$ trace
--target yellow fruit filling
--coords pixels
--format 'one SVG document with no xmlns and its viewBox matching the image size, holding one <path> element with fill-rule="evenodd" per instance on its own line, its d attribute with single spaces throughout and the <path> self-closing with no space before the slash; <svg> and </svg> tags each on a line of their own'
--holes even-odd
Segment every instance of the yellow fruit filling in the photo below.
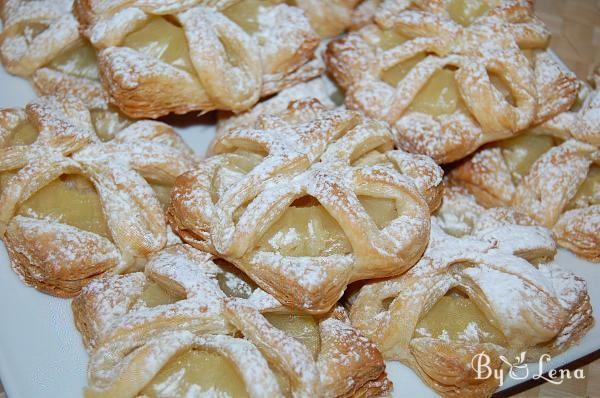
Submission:
<svg viewBox="0 0 600 398">
<path fill-rule="evenodd" d="M 433 74 L 433 75 L 419 92 L 410 105 L 409 109 L 415 112 L 419 112 L 428 114 L 432 116 L 438 116 L 451 114 L 457 111 L 466 109 L 460 94 L 458 86 L 454 77 L 454 71 L 447 69 L 441 69 Z"/>
<path fill-rule="evenodd" d="M 155 398 L 198 396 L 203 393 L 212 396 L 249 397 L 243 380 L 232 362 L 220 354 L 199 350 L 188 350 L 169 361 L 146 387 L 141 391 L 139 395 Z"/>
<path fill-rule="evenodd" d="M 41 219 L 47 219 L 67 224 L 86 231 L 92 232 L 110 239 L 110 233 L 105 219 L 101 200 L 92 183 L 81 175 L 68 174 L 61 176 L 38 191 L 23 203 L 18 212 L 21 215 Z"/>
<path fill-rule="evenodd" d="M 351 253 L 351 246 L 341 228 L 334 218 L 319 204 L 298 207 L 289 207 L 284 213 L 269 229 L 260 240 L 258 244 L 260 250 L 280 253 L 285 256 L 327 256 Z"/>
<path fill-rule="evenodd" d="M 371 217 L 377 226 L 381 229 L 387 226 L 392 221 L 398 217 L 398 213 L 395 200 L 389 199 L 364 196 L 359 196 L 359 200 L 367 212 Z"/>
<path fill-rule="evenodd" d="M 483 15 L 490 9 L 489 0 L 450 0 L 447 4 L 448 8 L 447 8 L 451 18 L 456 22 L 464 26 L 469 26 L 474 22 L 476 18 Z"/>
<path fill-rule="evenodd" d="M 403 43 L 408 40 L 408 37 L 401 34 L 392 29 L 388 30 L 379 30 L 377 33 L 377 40 L 376 45 L 383 50 L 389 50 Z"/>
<path fill-rule="evenodd" d="M 75 45 L 52 60 L 49 66 L 52 68 L 67 74 L 82 78 L 97 80 L 98 78 L 97 59 L 95 51 L 90 44 L 80 39 Z"/>
<path fill-rule="evenodd" d="M 125 128 L 130 122 L 127 118 L 122 115 L 114 108 L 111 106 L 107 109 L 91 109 L 90 113 L 96 134 L 102 141 L 108 141 L 114 138 L 117 133 Z"/>
<path fill-rule="evenodd" d="M 251 34 L 259 30 L 259 25 L 258 16 L 261 7 L 269 7 L 273 5 L 274 1 L 264 0 L 245 0 L 239 2 L 224 10 L 223 14 L 247 32 Z"/>
<path fill-rule="evenodd" d="M 302 343 L 306 346 L 315 358 L 317 357 L 320 347 L 320 342 L 319 327 L 317 322 L 312 316 L 308 315 L 282 314 L 266 314 L 265 317 L 272 325 L 286 333 Z"/>
<path fill-rule="evenodd" d="M 136 50 L 150 57 L 157 58 L 166 63 L 193 74 L 195 71 L 189 55 L 187 40 L 184 32 L 182 28 L 162 17 L 155 17 L 143 27 L 127 36 L 123 42 L 122 45 Z"/>
<path fill-rule="evenodd" d="M 567 209 L 577 208 L 600 204 L 600 166 L 593 165 L 590 169 L 586 178 L 582 185 L 579 188 L 576 194 L 572 199 L 567 206 Z"/>
<path fill-rule="evenodd" d="M 160 305 L 171 304 L 176 302 L 180 300 L 180 298 L 176 297 L 168 292 L 155 282 L 148 281 L 144 287 L 140 300 L 148 307 L 152 308 Z"/>
<path fill-rule="evenodd" d="M 511 173 L 514 182 L 519 183 L 523 177 L 527 175 L 532 166 L 540 157 L 554 146 L 554 138 L 547 136 L 529 134 L 523 134 L 513 138 L 501 141 L 498 144 L 502 151 L 503 157 Z"/>
<path fill-rule="evenodd" d="M 19 125 L 12 131 L 10 136 L 8 140 L 7 147 L 22 145 L 29 145 L 35 142 L 39 134 L 38 130 L 30 123 L 27 120 Z"/>
<path fill-rule="evenodd" d="M 486 343 L 492 343 L 501 345 L 505 343 L 505 339 L 503 335 L 481 311 L 473 301 L 458 292 L 451 290 L 436 303 L 418 323 L 416 328 L 415 337 L 425 337 L 423 336 L 445 339 L 451 341 L 462 341 Z"/>
</svg>

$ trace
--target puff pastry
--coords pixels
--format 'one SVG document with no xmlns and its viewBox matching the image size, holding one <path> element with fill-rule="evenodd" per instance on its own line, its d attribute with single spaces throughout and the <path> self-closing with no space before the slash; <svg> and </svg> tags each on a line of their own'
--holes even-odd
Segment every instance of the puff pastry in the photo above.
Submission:
<svg viewBox="0 0 600 398">
<path fill-rule="evenodd" d="M 260 117 L 256 128 L 235 130 L 216 138 L 211 150 L 213 155 L 202 162 L 198 168 L 179 177 L 174 188 L 168 215 L 171 225 L 183 240 L 201 249 L 222 256 L 240 268 L 260 286 L 285 305 L 311 313 L 321 313 L 330 309 L 341 296 L 347 284 L 355 280 L 400 274 L 413 265 L 421 255 L 427 242 L 430 207 L 435 208 L 439 202 L 442 178 L 442 170 L 429 158 L 410 155 L 402 151 L 392 151 L 392 135 L 384 125 L 348 111 L 324 111 L 316 100 L 291 103 L 287 113 Z"/>
<path fill-rule="evenodd" d="M 499 380 L 493 377 L 478 377 L 472 358 L 481 353 L 488 355 L 490 368 L 497 369 L 505 366 L 500 356 L 511 362 L 524 351 L 526 361 L 534 361 L 544 353 L 555 355 L 578 341 L 593 324 L 592 311 L 585 281 L 547 261 L 555 254 L 555 245 L 549 230 L 541 227 L 514 225 L 509 213 L 488 211 L 481 214 L 487 221 L 477 221 L 460 238 L 449 235 L 433 219 L 430 243 L 424 256 L 409 272 L 397 278 L 367 284 L 356 295 L 350 311 L 351 323 L 375 342 L 386 359 L 398 360 L 409 366 L 429 385 L 445 397 L 488 397 L 497 387 Z M 456 217 L 466 208 L 457 208 L 453 212 Z"/>
<path fill-rule="evenodd" d="M 239 112 L 249 109 L 262 97 L 273 94 L 287 87 L 319 75 L 323 69 L 322 62 L 315 58 L 315 52 L 320 40 L 301 9 L 284 4 L 274 4 L 254 0 L 209 2 L 208 6 L 199 1 L 173 2 L 84 0 L 77 1 L 74 8 L 84 34 L 99 51 L 98 60 L 101 79 L 114 104 L 130 117 L 156 117 L 173 112 L 179 114 L 196 110 L 207 111 L 218 109 Z"/>
<path fill-rule="evenodd" d="M 394 128 L 397 146 L 408 151 L 428 155 L 440 163 L 447 163 L 463 158 L 485 143 L 513 136 L 533 123 L 540 123 L 569 108 L 577 96 L 577 82 L 573 74 L 561 68 L 551 55 L 545 51 L 550 35 L 544 26 L 533 14 L 531 2 L 512 0 L 502 1 L 490 8 L 489 2 L 477 2 L 481 7 L 466 7 L 463 2 L 442 2 L 436 1 L 410 2 L 397 0 L 384 2 L 375 17 L 375 22 L 330 43 L 325 54 L 325 60 L 335 79 L 346 92 L 346 106 L 363 111 L 371 117 L 387 121 Z"/>
<path fill-rule="evenodd" d="M 559 244 L 592 261 L 600 261 L 600 153 L 598 147 L 600 140 L 600 91 L 593 91 L 571 111 L 562 114 L 518 137 L 490 145 L 480 150 L 449 174 L 455 183 L 465 186 L 483 206 L 510 206 L 530 216 L 539 224 L 552 229 Z"/>
<path fill-rule="evenodd" d="M 284 89 L 276 95 L 259 103 L 250 110 L 236 115 L 229 112 L 220 112 L 216 129 L 219 136 L 233 130 L 245 127 L 251 127 L 255 125 L 260 117 L 272 114 L 280 114 L 286 111 L 291 102 L 312 99 L 318 100 L 325 110 L 330 110 L 335 108 L 339 104 L 338 91 L 330 80 L 324 76 Z M 313 116 L 308 116 L 308 119 Z"/>
<path fill-rule="evenodd" d="M 362 0 L 294 0 L 286 2 L 302 8 L 318 34 L 325 38 L 329 38 L 334 37 L 344 32 L 352 24 L 353 20 L 354 9 Z M 271 2 L 284 2 L 281 0 L 271 0 Z"/>
<path fill-rule="evenodd" d="M 0 113 L 0 235 L 6 244 L 13 267 L 27 284 L 45 292 L 59 296 L 73 296 L 91 279 L 107 272 L 121 272 L 137 268 L 147 255 L 162 248 L 167 243 L 167 230 L 163 210 L 175 177 L 194 166 L 196 157 L 170 127 L 159 122 L 140 121 L 119 132 L 114 139 L 103 143 L 94 132 L 89 112 L 82 103 L 74 99 L 60 101 L 52 97 L 44 97 L 29 104 L 25 109 L 4 109 Z"/>
<path fill-rule="evenodd" d="M 99 80 L 95 49 L 79 35 L 78 24 L 71 12 L 72 1 L 26 0 L 8 0 L 0 4 L 0 15 L 3 25 L 3 29 L 0 35 L 0 59 L 7 70 L 11 73 L 29 78 L 39 95 L 75 96 L 85 103 L 89 110 L 98 135 L 109 139 L 131 122 L 108 103 L 108 98 Z"/>
<path fill-rule="evenodd" d="M 145 272 L 107 277 L 90 283 L 73 302 L 75 319 L 90 349 L 89 382 L 86 395 L 90 397 L 124 397 L 145 396 L 168 397 L 204 393 L 257 397 L 300 396 L 344 397 L 355 396 L 380 396 L 390 391 L 391 385 L 384 372 L 385 366 L 381 355 L 370 341 L 352 328 L 342 306 L 320 318 L 292 313 L 260 289 L 230 264 L 213 260 L 212 256 L 185 245 L 176 245 L 165 249 L 151 258 Z"/>
</svg>

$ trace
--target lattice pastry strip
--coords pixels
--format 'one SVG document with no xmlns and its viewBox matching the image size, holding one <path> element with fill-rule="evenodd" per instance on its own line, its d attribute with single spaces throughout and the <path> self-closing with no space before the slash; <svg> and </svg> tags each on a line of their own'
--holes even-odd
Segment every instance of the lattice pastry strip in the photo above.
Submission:
<svg viewBox="0 0 600 398">
<path fill-rule="evenodd" d="M 313 313 L 321 313 L 330 309 L 351 281 L 399 274 L 414 264 L 423 251 L 428 233 L 429 205 L 438 206 L 442 172 L 429 158 L 414 157 L 401 152 L 390 152 L 393 144 L 389 130 L 383 125 L 348 111 L 323 112 L 310 122 L 302 119 L 321 108 L 315 100 L 302 103 L 293 103 L 285 114 L 259 118 L 258 129 L 235 130 L 217 138 L 211 149 L 213 154 L 196 169 L 178 178 L 168 215 L 174 229 L 185 241 L 197 247 L 222 256 L 243 270 L 264 289 L 283 303 Z"/>
<path fill-rule="evenodd" d="M 597 121 L 600 110 L 597 91 L 593 91 L 584 99 L 579 109 L 562 114 L 518 137 L 483 148 L 449 174 L 453 181 L 468 188 L 483 206 L 509 206 L 529 215 L 539 224 L 553 229 L 559 243 L 583 257 L 595 261 L 600 258 L 600 202 L 598 150 L 597 142 L 600 136 L 600 125 Z M 575 137 L 588 142 L 577 141 Z"/>
<path fill-rule="evenodd" d="M 209 111 L 215 109 L 231 110 L 237 112 L 249 109 L 260 97 L 275 93 L 286 87 L 319 75 L 322 70 L 320 62 L 313 57 L 320 38 L 313 30 L 301 9 L 283 4 L 246 0 L 241 2 L 225 1 L 206 6 L 195 1 L 173 4 L 168 3 L 84 1 L 77 2 L 75 8 L 76 14 L 83 25 L 83 32 L 100 51 L 98 56 L 101 79 L 113 102 L 126 114 L 133 117 L 157 117 L 171 112 L 183 113 L 195 110 Z"/>
<path fill-rule="evenodd" d="M 73 296 L 91 279 L 107 272 L 123 272 L 142 263 L 147 255 L 162 248 L 167 242 L 167 229 L 159 196 L 166 201 L 175 177 L 194 166 L 195 156 L 171 128 L 161 123 L 142 121 L 132 124 L 108 142 L 101 142 L 95 134 L 89 114 L 83 104 L 75 100 L 58 100 L 52 97 L 44 97 L 28 105 L 25 110 L 3 110 L 0 116 L 0 232 L 9 252 L 13 268 L 27 283 L 45 292 L 61 296 Z"/>
<path fill-rule="evenodd" d="M 464 27 L 454 21 L 443 6 L 435 2 L 413 4 L 403 1 L 392 1 L 383 6 L 372 24 L 330 43 L 325 54 L 326 62 L 337 81 L 346 92 L 346 105 L 353 109 L 360 109 L 372 117 L 385 120 L 394 127 L 397 146 L 409 151 L 429 155 L 439 163 L 448 163 L 464 157 L 485 143 L 512 136 L 530 125 L 544 121 L 570 107 L 576 97 L 577 83 L 573 74 L 564 70 L 546 53 L 532 53 L 530 62 L 522 49 L 545 50 L 550 35 L 533 15 L 530 4 L 516 1 L 505 1 Z"/>
<path fill-rule="evenodd" d="M 3 3 L 0 15 L 4 27 L 0 35 L 0 59 L 8 72 L 29 78 L 40 95 L 75 96 L 85 103 L 90 110 L 97 134 L 103 137 L 110 138 L 131 122 L 108 103 L 108 98 L 100 82 L 96 62 L 95 49 L 79 35 L 78 24 L 71 12 L 72 1 L 58 1 L 9 0 Z"/>
<path fill-rule="evenodd" d="M 315 117 L 314 113 L 334 109 L 340 103 L 336 103 L 338 93 L 335 87 L 327 77 L 322 76 L 315 79 L 292 86 L 283 90 L 276 95 L 255 105 L 251 110 L 235 115 L 228 112 L 220 112 L 217 125 L 217 135 L 222 135 L 232 130 L 256 125 L 259 118 L 271 114 L 281 114 L 287 112 L 289 104 L 295 101 L 299 102 L 311 99 L 316 99 L 323 107 L 323 109 L 314 109 L 314 112 L 307 113 L 307 109 L 303 108 L 301 111 L 297 112 L 298 116 L 307 121 Z"/>
<path fill-rule="evenodd" d="M 350 396 L 361 393 L 384 394 L 392 387 L 385 375 L 383 360 L 372 344 L 353 329 L 341 307 L 320 319 L 292 314 L 228 263 L 212 261 L 212 256 L 185 245 L 176 245 L 165 249 L 151 258 L 145 272 L 109 277 L 91 282 L 72 303 L 76 322 L 91 353 L 88 394 L 92 396 L 163 396 L 184 395 L 192 390 L 205 388 L 240 396 Z M 232 336 L 242 333 L 244 338 Z"/>
<path fill-rule="evenodd" d="M 473 397 L 490 396 L 500 382 L 495 378 L 480 379 L 472 366 L 474 356 L 484 352 L 490 359 L 489 365 L 493 370 L 504 366 L 500 356 L 511 359 L 525 351 L 527 361 L 534 361 L 543 353 L 555 355 L 577 342 L 593 323 L 591 306 L 584 281 L 572 274 L 544 261 L 555 254 L 555 245 L 548 230 L 543 228 L 514 225 L 504 212 L 486 211 L 487 222 L 477 223 L 485 228 L 472 227 L 464 236 L 457 238 L 446 234 L 434 219 L 430 244 L 424 256 L 414 268 L 397 278 L 365 285 L 354 298 L 350 314 L 353 325 L 375 341 L 386 359 L 399 360 L 411 367 L 428 384 L 446 397 Z"/>
</svg>

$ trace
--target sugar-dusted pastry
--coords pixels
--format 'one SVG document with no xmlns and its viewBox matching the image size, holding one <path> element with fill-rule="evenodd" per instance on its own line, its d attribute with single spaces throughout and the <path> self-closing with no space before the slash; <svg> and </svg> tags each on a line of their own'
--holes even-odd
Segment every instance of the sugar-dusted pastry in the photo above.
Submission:
<svg viewBox="0 0 600 398">
<path fill-rule="evenodd" d="M 301 9 L 293 6 L 254 0 L 212 2 L 209 7 L 198 1 L 176 2 L 82 0 L 77 1 L 74 8 L 84 34 L 99 51 L 98 60 L 101 79 L 114 104 L 130 117 L 156 117 L 173 112 L 178 114 L 194 111 L 226 110 L 241 112 L 251 108 L 261 97 L 270 95 L 290 86 L 317 76 L 323 71 L 322 62 L 315 58 L 315 52 L 320 40 Z"/>
<path fill-rule="evenodd" d="M 233 130 L 217 138 L 211 148 L 212 156 L 201 162 L 200 167 L 177 178 L 168 214 L 170 223 L 183 240 L 201 249 L 222 256 L 248 274 L 255 282 L 285 305 L 311 313 L 322 313 L 330 309 L 341 296 L 347 284 L 356 280 L 397 275 L 411 267 L 421 255 L 427 242 L 430 208 L 438 206 L 443 172 L 431 159 L 393 150 L 391 133 L 383 124 L 349 111 L 326 111 L 314 100 L 290 103 L 287 113 L 260 117 L 255 128 Z"/>
<path fill-rule="evenodd" d="M 450 173 L 453 182 L 465 186 L 483 206 L 510 206 L 530 216 L 539 224 L 552 229 L 559 244 L 592 261 L 600 261 L 600 153 L 598 145 L 600 141 L 600 91 L 593 91 L 571 111 L 563 113 L 520 136 L 484 147 Z"/>
<path fill-rule="evenodd" d="M 331 109 L 335 108 L 338 94 L 337 90 L 331 81 L 324 76 L 284 89 L 276 95 L 266 100 L 259 103 L 250 110 L 237 115 L 227 112 L 220 112 L 217 127 L 217 135 L 221 135 L 234 129 L 254 126 L 259 117 L 271 114 L 284 113 L 291 102 L 305 100 L 313 98 L 317 100 L 326 109 Z"/>
<path fill-rule="evenodd" d="M 108 277 L 91 282 L 73 302 L 75 319 L 90 350 L 89 381 L 86 397 L 168 397 L 197 395 L 203 393 L 241 397 L 313 396 L 324 397 L 381 396 L 392 388 L 386 377 L 383 359 L 372 343 L 351 327 L 344 310 L 340 307 L 321 317 L 294 314 L 280 305 L 275 299 L 259 289 L 233 266 L 186 245 L 176 245 L 165 249 L 151 258 L 143 272 Z"/>
<path fill-rule="evenodd" d="M 433 219 L 430 243 L 424 256 L 410 271 L 400 277 L 365 285 L 354 298 L 350 313 L 352 324 L 375 342 L 386 359 L 400 361 L 413 369 L 427 384 L 446 397 L 489 397 L 498 386 L 499 378 L 485 376 L 487 368 L 481 368 L 481 376 L 476 372 L 479 360 L 493 370 L 506 366 L 504 361 L 517 365 L 515 358 L 536 362 L 544 352 L 554 356 L 578 341 L 593 324 L 592 311 L 585 281 L 554 264 L 545 262 L 555 254 L 555 245 L 550 231 L 542 227 L 514 225 L 506 212 L 486 211 L 486 222 L 478 222 L 461 237 L 448 235 Z"/>
<path fill-rule="evenodd" d="M 303 9 L 315 30 L 324 38 L 334 37 L 344 32 L 352 24 L 353 20 L 354 8 L 363 1 L 361 0 L 294 0 L 286 2 L 295 5 Z M 271 0 L 271 2 L 283 2 L 283 0 Z"/>
<path fill-rule="evenodd" d="M 361 110 L 371 117 L 387 121 L 394 129 L 397 146 L 411 152 L 429 155 L 439 163 L 447 163 L 463 158 L 485 143 L 513 136 L 533 123 L 540 123 L 569 108 L 577 96 L 577 81 L 571 72 L 562 69 L 549 53 L 545 52 L 550 34 L 532 12 L 532 2 L 508 0 L 498 2 L 476 1 L 476 7 L 461 1 L 434 1 L 412 2 L 396 0 L 383 2 L 375 18 L 375 22 L 330 43 L 325 54 L 326 62 L 335 79 L 346 92 L 346 104 L 349 108 Z"/>
<path fill-rule="evenodd" d="M 74 95 L 86 104 L 99 134 L 110 138 L 130 122 L 108 103 L 108 98 L 99 80 L 95 50 L 79 34 L 77 21 L 71 13 L 72 0 L 8 0 L 0 3 L 0 16 L 4 27 L 0 35 L 0 59 L 7 71 L 30 79 L 39 95 Z"/>
<path fill-rule="evenodd" d="M 6 109 L 0 111 L 0 233 L 8 250 L 13 268 L 27 284 L 45 292 L 59 296 L 74 296 L 89 280 L 105 273 L 119 273 L 140 267 L 147 255 L 162 248 L 167 243 L 167 230 L 163 208 L 169 200 L 170 188 L 177 176 L 193 167 L 196 158 L 171 127 L 158 122 L 142 121 L 132 124 L 117 134 L 114 139 L 102 143 L 94 131 L 90 114 L 81 102 L 71 99 L 60 101 L 52 97 L 44 97 L 31 103 L 24 109 Z"/>
<path fill-rule="evenodd" d="M 0 16 L 3 24 L 0 39 L 0 58 L 5 68 L 11 73 L 22 76 L 30 76 L 38 69 L 46 65 L 68 48 L 75 45 L 79 38 L 78 23 L 70 11 L 72 0 L 5 0 L 0 3 Z"/>
</svg>

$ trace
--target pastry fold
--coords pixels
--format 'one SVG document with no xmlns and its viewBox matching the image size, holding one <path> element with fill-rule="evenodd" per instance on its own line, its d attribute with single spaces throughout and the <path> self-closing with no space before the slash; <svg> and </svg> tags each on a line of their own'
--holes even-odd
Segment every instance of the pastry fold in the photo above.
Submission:
<svg viewBox="0 0 600 398">
<path fill-rule="evenodd" d="M 464 158 L 485 143 L 511 137 L 533 124 L 544 122 L 571 106 L 577 97 L 577 81 L 572 73 L 565 70 L 546 51 L 550 33 L 534 15 L 532 2 L 507 0 L 468 20 L 460 19 L 442 3 L 434 1 L 417 2 L 385 1 L 375 15 L 374 22 L 329 43 L 325 55 L 326 64 L 337 82 L 345 90 L 347 107 L 365 112 L 368 116 L 388 122 L 394 130 L 396 145 L 405 150 L 430 156 L 439 163 L 448 163 Z M 463 9 L 460 13 L 468 13 L 471 9 Z"/>
<path fill-rule="evenodd" d="M 26 283 L 48 293 L 59 296 L 74 296 L 90 280 L 106 273 L 120 273 L 141 267 L 148 255 L 164 247 L 167 242 L 167 229 L 163 208 L 155 189 L 168 189 L 178 175 L 192 168 L 196 160 L 191 150 L 169 126 L 158 122 L 142 121 L 130 125 L 108 141 L 102 142 L 94 129 L 90 114 L 84 104 L 74 99 L 59 100 L 54 97 L 44 97 L 31 103 L 23 110 L 8 109 L 0 111 L 0 233 L 7 246 L 13 267 Z"/>
<path fill-rule="evenodd" d="M 592 310 L 586 284 L 582 279 L 550 262 L 557 250 L 550 231 L 542 227 L 524 225 L 532 220 L 509 209 L 482 209 L 465 191 L 451 189 L 433 222 L 430 243 L 422 259 L 407 273 L 399 277 L 365 284 L 351 299 L 350 317 L 353 325 L 374 341 L 386 359 L 398 360 L 409 366 L 429 385 L 445 397 L 490 397 L 501 381 L 494 377 L 480 377 L 474 365 L 482 354 L 488 355 L 482 362 L 487 363 L 490 369 L 500 369 L 515 358 L 528 362 L 537 361 L 542 354 L 556 355 L 578 341 L 593 324 Z"/>
<path fill-rule="evenodd" d="M 311 313 L 327 312 L 341 296 L 348 284 L 357 280 L 397 275 L 407 270 L 419 259 L 426 245 L 429 228 L 429 214 L 439 203 L 442 186 L 442 170 L 429 158 L 394 150 L 390 131 L 383 124 L 346 110 L 326 111 L 315 99 L 291 103 L 284 114 L 261 116 L 255 127 L 234 130 L 217 137 L 211 148 L 211 155 L 198 168 L 178 177 L 168 214 L 170 223 L 183 240 L 196 247 L 223 257 L 247 273 L 255 282 L 285 305 Z"/>
<path fill-rule="evenodd" d="M 571 250 L 576 254 L 591 261 L 600 261 L 600 186 L 597 181 L 600 175 L 599 163 L 600 123 L 600 91 L 591 89 L 582 84 L 580 99 L 574 109 L 560 114 L 548 121 L 532 128 L 519 137 L 486 146 L 452 170 L 449 175 L 454 184 L 462 185 L 470 191 L 483 206 L 508 206 L 528 215 L 539 224 L 552 229 L 559 244 Z"/>
<path fill-rule="evenodd" d="M 251 1 L 233 1 L 168 3 L 88 0 L 76 2 L 74 10 L 82 26 L 82 32 L 98 50 L 98 63 L 101 80 L 113 104 L 130 117 L 157 117 L 171 113 L 180 114 L 196 110 L 205 112 L 216 109 L 238 112 L 248 110 L 262 97 L 271 95 L 285 88 L 317 76 L 323 71 L 322 63 L 314 57 L 320 39 L 301 9 L 283 4 L 257 4 Z"/>
<path fill-rule="evenodd" d="M 391 382 L 386 378 L 384 360 L 373 344 L 350 325 L 346 312 L 341 306 L 317 319 L 295 315 L 229 265 L 189 246 L 180 244 L 166 248 L 149 259 L 145 272 L 116 275 L 92 281 L 73 302 L 76 323 L 90 352 L 89 379 L 86 397 L 135 397 L 152 387 L 157 394 L 165 387 L 161 384 L 151 384 L 160 371 L 186 352 L 207 352 L 221 356 L 234 367 L 247 394 L 252 397 L 275 396 L 314 396 L 323 397 L 382 396 L 391 390 Z M 170 388 L 185 388 L 178 385 L 184 381 L 175 381 Z M 300 328 L 294 328 L 294 322 L 304 322 Z M 178 372 L 188 372 L 183 368 Z"/>
</svg>

